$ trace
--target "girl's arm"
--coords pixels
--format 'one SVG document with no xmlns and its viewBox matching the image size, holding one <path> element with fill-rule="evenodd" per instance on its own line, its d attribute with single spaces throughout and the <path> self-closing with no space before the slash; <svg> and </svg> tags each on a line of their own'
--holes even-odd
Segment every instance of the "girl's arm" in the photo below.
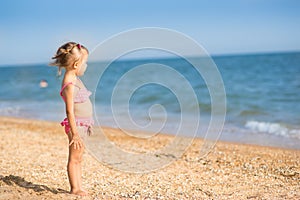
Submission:
<svg viewBox="0 0 300 200">
<path fill-rule="evenodd" d="M 76 125 L 74 110 L 74 102 L 73 98 L 74 92 L 74 85 L 72 84 L 70 84 L 64 89 L 63 94 L 65 98 L 66 109 L 66 113 L 71 130 L 72 134 L 72 139 L 69 145 L 70 145 L 74 144 L 74 148 L 76 149 L 80 149 L 82 146 L 82 142 L 78 133 Z"/>
</svg>

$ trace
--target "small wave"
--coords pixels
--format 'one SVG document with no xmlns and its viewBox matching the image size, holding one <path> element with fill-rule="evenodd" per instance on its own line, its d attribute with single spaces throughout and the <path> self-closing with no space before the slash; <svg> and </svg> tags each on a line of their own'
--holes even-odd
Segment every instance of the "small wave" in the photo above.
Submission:
<svg viewBox="0 0 300 200">
<path fill-rule="evenodd" d="M 288 128 L 288 127 L 278 123 L 263 122 L 253 121 L 248 121 L 245 125 L 245 127 L 251 130 L 259 132 L 265 133 L 282 136 L 285 137 L 296 138 L 300 139 L 300 129 L 294 129 Z"/>
<path fill-rule="evenodd" d="M 14 107 L 10 106 L 8 107 L 0 108 L 0 115 L 16 116 L 18 116 L 20 113 L 21 108 L 18 106 Z"/>
</svg>

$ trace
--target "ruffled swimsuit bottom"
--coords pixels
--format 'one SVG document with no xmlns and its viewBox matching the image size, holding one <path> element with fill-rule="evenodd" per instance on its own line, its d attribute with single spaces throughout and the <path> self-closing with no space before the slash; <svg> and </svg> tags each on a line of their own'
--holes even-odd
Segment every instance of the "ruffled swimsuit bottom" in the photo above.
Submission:
<svg viewBox="0 0 300 200">
<path fill-rule="evenodd" d="M 76 126 L 81 127 L 83 127 L 85 131 L 88 135 L 91 135 L 92 133 L 92 126 L 94 125 L 94 121 L 92 117 L 75 117 L 76 125 Z M 68 118 L 65 118 L 61 123 L 62 127 L 63 125 L 65 129 L 65 133 L 68 134 L 71 130 L 71 128 L 68 121 Z"/>
</svg>

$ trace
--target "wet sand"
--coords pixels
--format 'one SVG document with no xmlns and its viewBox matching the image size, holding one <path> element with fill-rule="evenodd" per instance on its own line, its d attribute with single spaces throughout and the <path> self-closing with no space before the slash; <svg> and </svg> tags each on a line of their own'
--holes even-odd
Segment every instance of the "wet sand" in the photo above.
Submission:
<svg viewBox="0 0 300 200">
<path fill-rule="evenodd" d="M 211 152 L 206 157 L 201 157 L 200 152 L 203 141 L 196 138 L 182 156 L 167 166 L 155 171 L 147 173 L 129 173 L 117 170 L 113 167 L 99 162 L 86 151 L 84 155 L 83 172 L 83 184 L 91 195 L 87 197 L 80 197 L 68 194 L 69 186 L 66 170 L 68 151 L 68 144 L 67 137 L 59 123 L 4 117 L 0 117 L 0 199 L 300 199 L 300 150 L 276 148 L 225 142 L 219 141 Z M 124 135 L 120 130 L 109 128 L 103 128 L 108 139 L 121 148 L 130 151 L 141 153 L 150 149 L 154 150 L 171 140 L 172 136 L 164 135 L 157 136 L 151 142 L 139 141 L 135 138 Z M 112 153 L 111 160 L 116 159 Z M 169 155 L 164 155 L 166 159 Z"/>
</svg>

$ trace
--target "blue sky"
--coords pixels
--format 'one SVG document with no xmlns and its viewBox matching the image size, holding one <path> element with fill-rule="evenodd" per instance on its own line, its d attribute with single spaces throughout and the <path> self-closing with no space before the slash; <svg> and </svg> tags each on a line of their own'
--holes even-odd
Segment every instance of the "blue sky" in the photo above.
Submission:
<svg viewBox="0 0 300 200">
<path fill-rule="evenodd" d="M 110 1 L 94 0 L 79 1 L 59 0 L 44 1 L 38 0 L 27 0 L 23 1 L 11 0 L 5 0 L 0 2 L 0 65 L 34 63 L 47 63 L 58 47 L 63 43 L 71 40 L 80 42 L 91 49 L 101 42 L 115 34 L 129 29 L 145 27 L 159 27 L 171 29 L 181 32 L 191 37 L 204 47 L 208 53 L 213 55 L 220 54 L 249 53 L 289 51 L 300 51 L 300 1 L 296 0 L 207 0 L 203 1 L 199 0 L 153 0 L 149 1 L 133 0 Z"/>
</svg>

